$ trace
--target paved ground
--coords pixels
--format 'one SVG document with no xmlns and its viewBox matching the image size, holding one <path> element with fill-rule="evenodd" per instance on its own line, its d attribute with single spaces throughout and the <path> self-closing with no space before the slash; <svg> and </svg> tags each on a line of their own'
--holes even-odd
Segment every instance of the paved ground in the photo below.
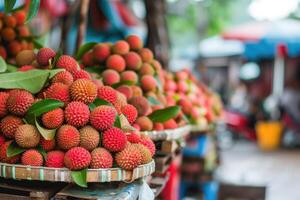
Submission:
<svg viewBox="0 0 300 200">
<path fill-rule="evenodd" d="M 262 152 L 253 144 L 245 142 L 240 142 L 230 149 L 222 151 L 221 155 L 222 163 L 218 171 L 218 175 L 221 180 L 225 180 L 231 182 L 240 184 L 267 185 L 267 200 L 300 200 L 300 149 L 296 150 L 280 150 L 273 152 Z"/>
</svg>

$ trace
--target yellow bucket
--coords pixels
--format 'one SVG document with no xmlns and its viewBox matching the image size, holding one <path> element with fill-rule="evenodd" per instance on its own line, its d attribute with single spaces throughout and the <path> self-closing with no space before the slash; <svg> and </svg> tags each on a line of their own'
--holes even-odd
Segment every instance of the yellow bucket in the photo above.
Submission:
<svg viewBox="0 0 300 200">
<path fill-rule="evenodd" d="M 283 125 L 281 122 L 275 121 L 269 122 L 263 121 L 256 123 L 256 130 L 258 142 L 258 146 L 263 150 L 274 150 L 278 148 L 281 140 L 282 131 L 283 129 Z"/>
</svg>

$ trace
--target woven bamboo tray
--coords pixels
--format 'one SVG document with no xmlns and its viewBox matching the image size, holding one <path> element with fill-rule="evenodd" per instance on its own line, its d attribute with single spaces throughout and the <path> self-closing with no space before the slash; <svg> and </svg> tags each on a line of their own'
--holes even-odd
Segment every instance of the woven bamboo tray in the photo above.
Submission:
<svg viewBox="0 0 300 200">
<path fill-rule="evenodd" d="M 66 168 L 56 168 L 40 167 L 36 167 L 20 165 L 15 165 L 3 163 L 0 163 L 0 177 L 7 178 L 25 180 L 51 181 L 54 182 L 73 182 L 71 175 L 71 171 Z M 151 175 L 155 170 L 155 163 L 153 159 L 150 163 L 144 165 L 140 165 L 140 166 L 131 171 L 127 171 L 120 168 L 98 169 L 88 169 L 87 174 L 87 182 L 107 182 L 120 181 L 131 182 L 139 178 Z"/>
<path fill-rule="evenodd" d="M 190 132 L 191 128 L 192 127 L 188 125 L 175 129 L 170 129 L 159 131 L 147 131 L 141 132 L 147 135 L 153 140 L 155 141 L 160 140 L 175 140 L 186 137 Z"/>
</svg>

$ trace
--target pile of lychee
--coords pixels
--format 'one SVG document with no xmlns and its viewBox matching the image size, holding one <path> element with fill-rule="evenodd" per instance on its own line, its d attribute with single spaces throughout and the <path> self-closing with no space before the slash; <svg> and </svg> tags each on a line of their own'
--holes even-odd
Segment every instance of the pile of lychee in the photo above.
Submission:
<svg viewBox="0 0 300 200">
<path fill-rule="evenodd" d="M 9 63 L 13 63 L 15 62 L 15 58 L 18 53 L 23 50 L 30 50 L 34 49 L 34 44 L 33 44 L 31 36 L 32 36 L 28 26 L 25 24 L 26 16 L 26 12 L 22 10 L 20 10 L 8 15 L 1 12 L 0 13 L 0 34 L 1 38 L 0 43 L 0 55 L 3 59 L 8 61 Z"/>
<path fill-rule="evenodd" d="M 214 93 L 210 91 L 202 84 L 198 80 L 188 69 L 185 69 L 172 74 L 171 72 L 165 73 L 165 83 L 164 88 L 166 92 L 166 98 L 174 105 L 179 105 L 184 115 L 188 118 L 190 123 L 195 125 L 199 125 L 205 127 L 209 124 L 214 122 L 216 118 L 220 115 L 222 108 L 222 104 L 220 99 Z"/>
<path fill-rule="evenodd" d="M 141 131 L 161 130 L 168 129 L 174 129 L 180 126 L 185 125 L 185 121 L 181 120 L 181 113 L 175 117 L 163 122 L 152 122 L 148 116 L 154 111 L 168 107 L 171 105 L 164 93 L 164 76 L 165 72 L 162 68 L 160 63 L 155 59 L 151 50 L 147 48 L 143 48 L 143 42 L 138 36 L 130 35 L 124 40 L 120 40 L 114 43 L 98 43 L 89 51 L 84 54 L 81 60 L 82 67 L 89 71 L 93 71 L 95 75 L 101 78 L 104 85 L 114 87 L 118 91 L 125 95 L 130 103 L 138 109 L 138 117 L 134 126 Z"/>
<path fill-rule="evenodd" d="M 47 83 L 39 93 L 33 94 L 26 90 L 13 88 L 8 90 L 0 90 L 0 162 L 13 164 L 18 163 L 23 165 L 38 166 L 43 166 L 55 168 L 61 168 L 65 167 L 71 170 L 80 170 L 86 168 L 94 168 L 92 169 L 118 167 L 127 170 L 131 170 L 135 168 L 139 165 L 151 162 L 152 158 L 155 153 L 155 145 L 149 137 L 140 133 L 132 127 L 136 122 L 138 115 L 138 110 L 132 105 L 128 103 L 125 95 L 109 86 L 103 86 L 101 82 L 93 79 L 88 72 L 80 68 L 76 60 L 70 56 L 66 55 L 57 56 L 56 52 L 49 48 L 41 48 L 29 63 L 35 63 L 35 66 L 30 65 L 20 66 L 21 71 L 37 69 L 53 68 L 60 69 Z M 63 102 L 61 106 L 43 113 L 36 119 L 40 126 L 47 130 L 55 130 L 55 135 L 52 139 L 44 138 L 36 124 L 27 122 L 25 119 L 31 107 L 46 99 L 53 99 Z M 8 157 L 7 151 L 12 145 L 23 150 L 20 154 Z M 105 102 L 104 104 L 97 104 L 96 101 Z M 17 72 L 20 73 L 30 73 L 28 72 Z"/>
</svg>

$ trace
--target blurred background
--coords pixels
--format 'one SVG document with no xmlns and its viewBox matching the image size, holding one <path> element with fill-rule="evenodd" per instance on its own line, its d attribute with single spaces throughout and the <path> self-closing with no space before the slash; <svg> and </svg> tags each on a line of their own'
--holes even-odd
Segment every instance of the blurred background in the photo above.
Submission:
<svg viewBox="0 0 300 200">
<path fill-rule="evenodd" d="M 300 0 L 92 0 L 88 1 L 64 0 L 41 0 L 39 12 L 30 25 L 33 34 L 38 36 L 41 44 L 57 49 L 62 48 L 65 53 L 74 54 L 78 38 L 85 42 L 94 41 L 99 42 L 119 40 L 130 34 L 136 34 L 142 38 L 165 68 L 174 71 L 189 69 L 204 83 L 219 94 L 224 104 L 224 116 L 218 125 L 216 139 L 213 143 L 218 147 L 218 163 L 215 167 L 202 169 L 201 176 L 194 187 L 188 187 L 188 182 L 183 173 L 177 187 L 170 187 L 179 193 L 177 199 L 240 199 L 299 200 L 300 168 L 299 150 L 300 140 L 300 6 Z M 160 199 L 176 199 L 165 194 Z M 81 25 L 87 27 L 84 32 L 78 31 Z M 88 6 L 88 10 L 81 9 L 84 5 Z M 21 5 L 25 1 L 17 1 Z M 193 166 L 187 166 L 190 171 Z"/>
</svg>

